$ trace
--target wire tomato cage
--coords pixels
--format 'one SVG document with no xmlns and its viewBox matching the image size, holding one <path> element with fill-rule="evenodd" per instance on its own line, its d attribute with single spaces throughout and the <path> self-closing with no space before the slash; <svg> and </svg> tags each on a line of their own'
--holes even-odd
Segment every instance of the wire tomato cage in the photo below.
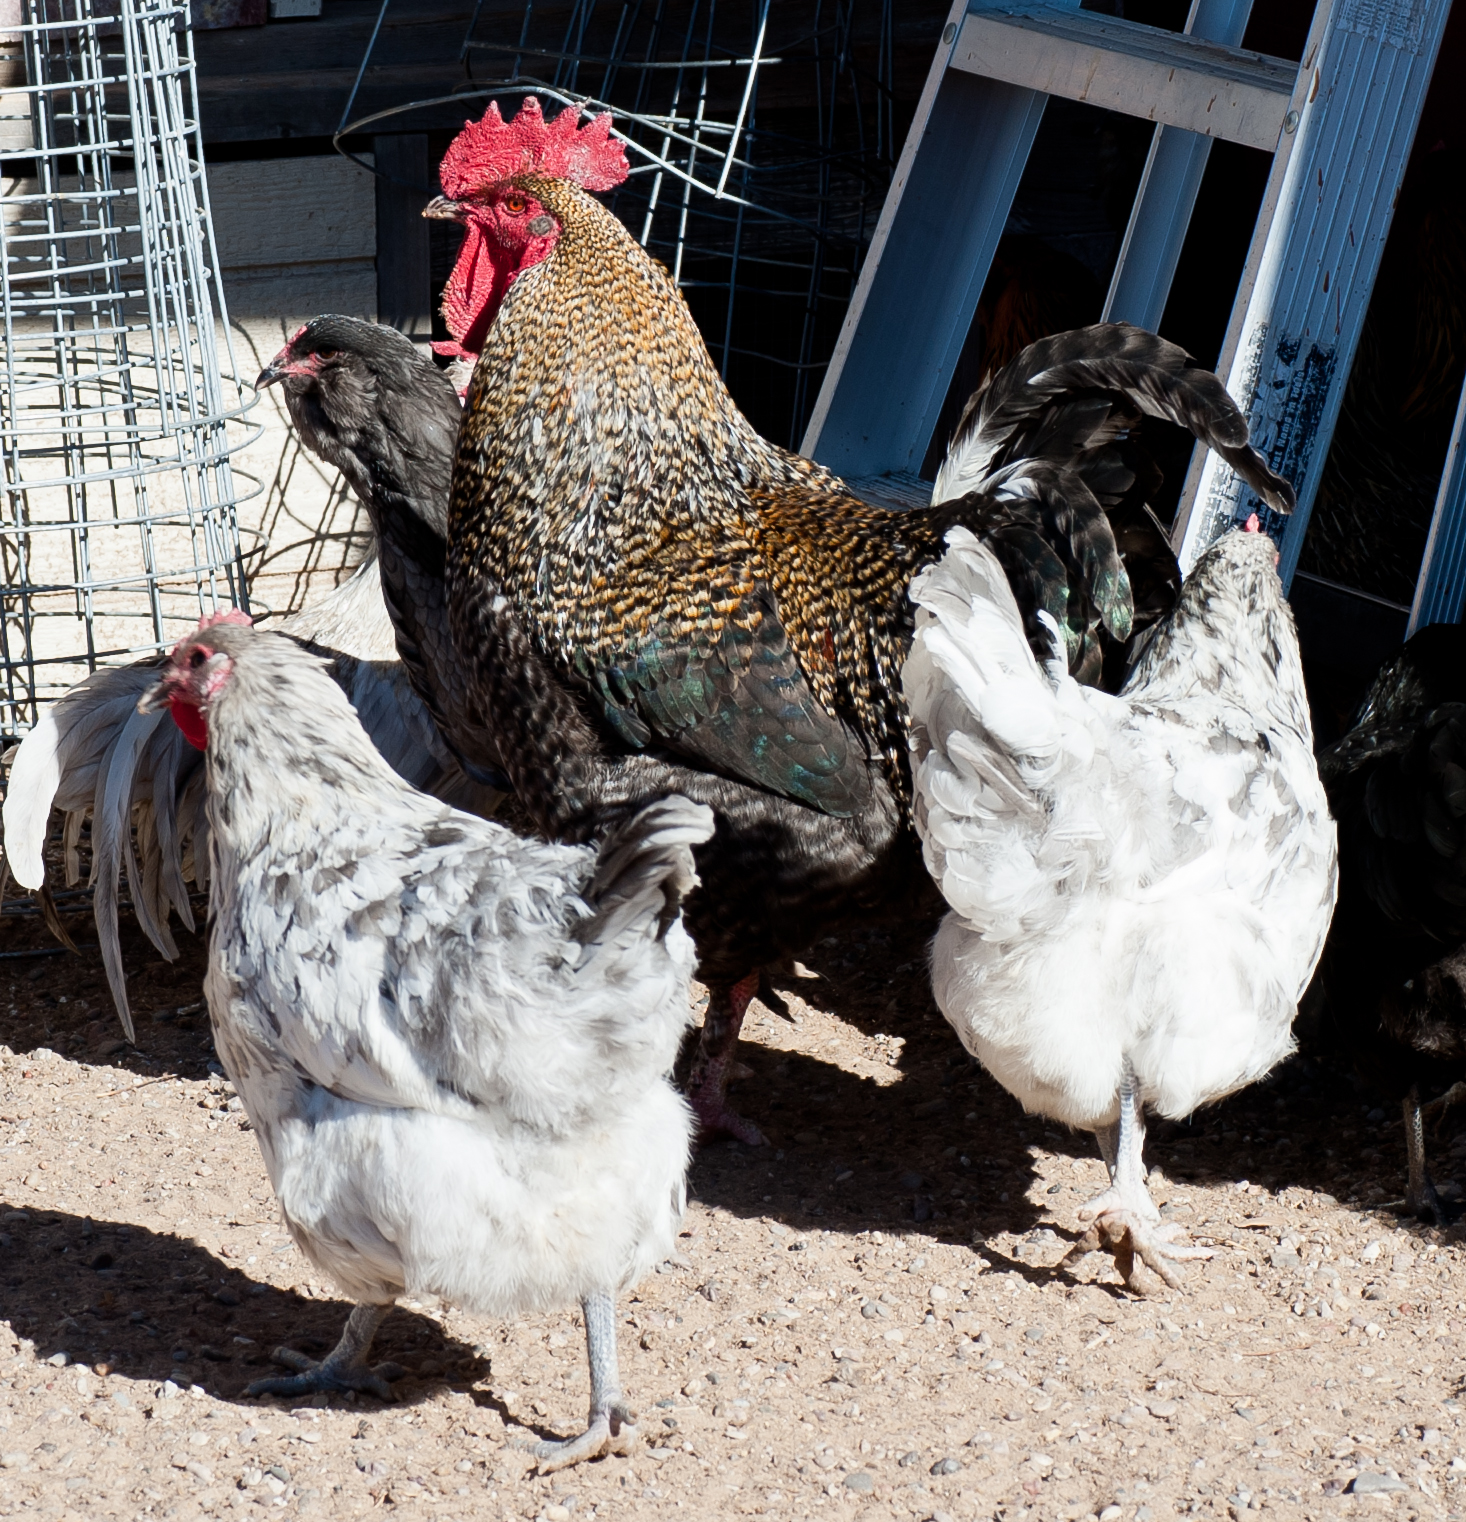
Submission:
<svg viewBox="0 0 1466 1522">
<path fill-rule="evenodd" d="M 219 280 L 199 128 L 187 0 L 0 0 L 0 458 L 0 740 L 18 739 L 48 702 L 100 665 L 125 662 L 168 648 L 208 611 L 247 604 L 237 507 L 260 487 L 230 465 L 230 456 L 258 434 L 244 422 L 254 391 L 240 384 Z"/>
</svg>

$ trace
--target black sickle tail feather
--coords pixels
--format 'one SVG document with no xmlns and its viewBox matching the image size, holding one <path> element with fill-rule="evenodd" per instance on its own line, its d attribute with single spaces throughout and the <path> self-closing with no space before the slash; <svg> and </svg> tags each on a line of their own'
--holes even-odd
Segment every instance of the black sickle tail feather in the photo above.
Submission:
<svg viewBox="0 0 1466 1522">
<path fill-rule="evenodd" d="M 1225 459 L 1269 507 L 1284 514 L 1293 510 L 1294 491 L 1248 442 L 1248 424 L 1220 380 L 1179 347 L 1129 324 L 1099 324 L 1045 338 L 1029 346 L 972 398 L 962 416 L 949 451 L 949 459 L 977 450 L 991 470 L 1029 455 L 1041 442 L 1046 459 L 1076 466 L 1085 450 L 1104 440 L 1083 433 L 1085 415 L 1072 416 L 1064 427 L 1047 415 L 1051 408 L 1085 397 L 1107 394 L 1122 398 L 1144 414 L 1178 424 Z M 1058 458 L 1066 448 L 1071 458 Z"/>
<path fill-rule="evenodd" d="M 1051 657 L 1051 638 L 1037 616 L 1046 611 L 1058 625 L 1064 637 L 1070 672 L 1083 681 L 1098 677 L 1099 630 L 1122 642 L 1130 636 L 1134 618 L 1134 602 L 1129 577 L 1108 515 L 1084 479 L 1074 471 L 1040 460 L 1026 459 L 992 476 L 987 490 L 928 509 L 940 532 L 957 523 L 970 528 L 990 544 L 1006 571 L 1034 651 L 1042 660 Z"/>
<path fill-rule="evenodd" d="M 610 943 L 639 922 L 655 919 L 655 936 L 660 939 L 679 913 L 684 899 L 698 881 L 691 849 L 712 837 L 715 819 L 711 809 L 677 794 L 651 804 L 612 829 L 601 846 L 594 878 L 584 894 L 593 914 L 580 928 L 579 939 L 588 946 Z"/>
</svg>

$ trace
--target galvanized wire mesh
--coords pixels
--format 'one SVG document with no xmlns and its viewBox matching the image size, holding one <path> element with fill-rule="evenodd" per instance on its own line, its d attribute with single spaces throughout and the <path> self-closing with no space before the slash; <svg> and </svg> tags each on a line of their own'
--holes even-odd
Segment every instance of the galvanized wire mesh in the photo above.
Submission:
<svg viewBox="0 0 1466 1522">
<path fill-rule="evenodd" d="M 240 419 L 252 398 L 239 385 L 220 292 L 198 128 L 187 0 L 11 0 L 0 16 L 0 297 L 4 349 L 0 359 L 0 674 L 0 734 L 11 738 L 34 723 L 40 707 L 97 666 L 165 648 L 216 606 L 245 605 L 236 504 L 253 491 L 230 467 L 229 454 L 247 440 Z"/>
<path fill-rule="evenodd" d="M 632 166 L 630 178 L 612 200 L 612 208 L 639 240 L 660 257 L 682 289 L 735 396 L 766 434 L 793 444 L 800 438 L 888 188 L 897 148 L 893 118 L 892 0 L 635 0 L 622 4 L 575 0 L 567 7 L 525 2 L 522 11 L 478 0 L 461 49 L 466 83 L 454 98 L 478 113 L 495 97 L 508 113 L 519 97 L 535 93 L 549 111 L 555 101 L 613 113 Z M 363 131 L 412 130 L 415 113 L 444 103 L 439 98 L 353 119 L 350 99 L 336 141 Z M 388 61 L 373 56 L 376 33 L 357 77 L 391 75 Z M 390 3 L 382 0 L 378 31 Z"/>
</svg>

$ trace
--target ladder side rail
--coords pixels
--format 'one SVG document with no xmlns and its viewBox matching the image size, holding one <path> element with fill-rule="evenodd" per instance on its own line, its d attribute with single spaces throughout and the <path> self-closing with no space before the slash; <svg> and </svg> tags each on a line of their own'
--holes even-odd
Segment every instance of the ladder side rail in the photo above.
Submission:
<svg viewBox="0 0 1466 1522">
<path fill-rule="evenodd" d="M 1289 520 L 1269 515 L 1269 530 L 1281 543 L 1280 573 L 1286 588 L 1291 582 L 1347 380 L 1450 6 L 1412 7 L 1410 0 L 1387 0 L 1363 16 L 1352 0 L 1331 0 L 1317 61 L 1267 228 L 1227 375 L 1229 388 L 1249 417 L 1255 444 L 1294 485 L 1299 505 Z M 1217 535 L 1259 504 L 1225 463 L 1211 455 L 1201 466 L 1185 522 L 1180 559 L 1185 570 Z"/>
<path fill-rule="evenodd" d="M 1407 629 L 1407 637 L 1426 624 L 1460 622 L 1466 599 L 1466 384 L 1463 384 Z"/>
<path fill-rule="evenodd" d="M 1212 138 L 1159 124 L 1154 133 L 1102 312 L 1101 321 L 1126 321 L 1153 331 L 1160 327 L 1211 149 Z M 1252 0 L 1193 0 L 1186 33 L 1234 47 L 1241 43 L 1252 8 Z"/>
</svg>

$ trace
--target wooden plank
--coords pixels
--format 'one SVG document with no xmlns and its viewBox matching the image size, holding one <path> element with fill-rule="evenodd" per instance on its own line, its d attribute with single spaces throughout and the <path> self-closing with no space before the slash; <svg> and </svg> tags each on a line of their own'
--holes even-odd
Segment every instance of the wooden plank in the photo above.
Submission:
<svg viewBox="0 0 1466 1522">
<path fill-rule="evenodd" d="M 857 477 L 919 472 L 1044 108 L 1044 96 L 947 68 L 966 0 L 957 0 L 944 31 L 801 449 L 842 475 Z"/>
<path fill-rule="evenodd" d="M 1256 270 L 1227 374 L 1229 388 L 1249 417 L 1254 442 L 1297 491 L 1298 507 L 1289 519 L 1268 516 L 1268 529 L 1281 543 L 1280 575 L 1290 584 L 1350 371 L 1399 189 L 1450 7 L 1416 0 L 1324 0 L 1320 7 L 1321 42 L 1306 54 L 1302 74 L 1309 82 L 1269 226 L 1261 222 L 1248 267 Z M 1220 458 L 1211 455 L 1200 467 L 1195 497 L 1183 503 L 1182 565 L 1187 569 L 1208 543 L 1260 503 Z"/>
<path fill-rule="evenodd" d="M 327 311 L 374 318 L 376 309 L 374 175 L 351 161 L 332 155 L 220 163 L 209 166 L 210 202 L 225 295 L 232 318 L 302 319 Z"/>
<path fill-rule="evenodd" d="M 1293 63 L 1190 36 L 1109 17 L 1035 4 L 973 11 L 966 17 L 951 58 L 951 67 L 1004 82 L 1271 152 L 1277 143 L 1298 69 Z"/>
<path fill-rule="evenodd" d="M 411 336 L 430 339 L 432 327 L 429 225 L 420 212 L 431 197 L 421 188 L 432 184 L 436 169 L 430 165 L 427 134 L 394 134 L 374 138 L 375 165 L 379 173 L 376 179 L 376 262 L 378 319 Z"/>
<path fill-rule="evenodd" d="M 210 201 L 220 261 L 223 268 L 375 258 L 374 175 L 338 154 L 318 156 L 218 163 L 209 166 Z"/>
</svg>

